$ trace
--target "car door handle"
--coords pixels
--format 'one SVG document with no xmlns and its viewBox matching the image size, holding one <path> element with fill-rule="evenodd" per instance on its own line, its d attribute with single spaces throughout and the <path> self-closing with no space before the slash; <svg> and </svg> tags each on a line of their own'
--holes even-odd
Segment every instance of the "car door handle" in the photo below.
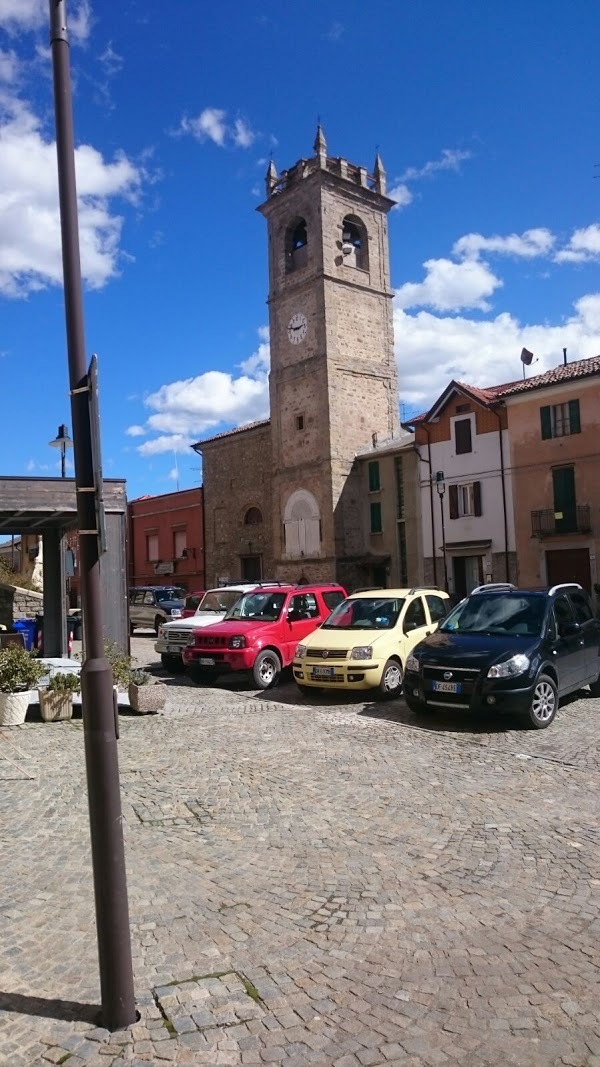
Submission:
<svg viewBox="0 0 600 1067">
<path fill-rule="evenodd" d="M 433 631 L 427 630 L 426 632 L 426 636 L 430 636 L 432 632 Z"/>
</svg>

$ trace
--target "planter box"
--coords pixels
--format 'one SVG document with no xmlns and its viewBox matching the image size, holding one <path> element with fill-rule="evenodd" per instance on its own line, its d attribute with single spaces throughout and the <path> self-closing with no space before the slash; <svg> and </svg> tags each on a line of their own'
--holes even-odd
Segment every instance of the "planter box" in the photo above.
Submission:
<svg viewBox="0 0 600 1067">
<path fill-rule="evenodd" d="M 0 692 L 0 727 L 20 725 L 24 723 L 29 705 L 31 696 L 30 691 L 10 693 L 4 693 Z"/>
<path fill-rule="evenodd" d="M 160 683 L 155 684 L 140 685 L 130 684 L 128 688 L 129 703 L 131 708 L 141 714 L 156 713 L 164 708 L 167 692 L 167 685 Z"/>
<path fill-rule="evenodd" d="M 71 693 L 65 693 L 41 688 L 38 692 L 40 711 L 43 721 L 48 722 L 68 720 L 72 718 L 73 710 L 73 702 Z"/>
</svg>

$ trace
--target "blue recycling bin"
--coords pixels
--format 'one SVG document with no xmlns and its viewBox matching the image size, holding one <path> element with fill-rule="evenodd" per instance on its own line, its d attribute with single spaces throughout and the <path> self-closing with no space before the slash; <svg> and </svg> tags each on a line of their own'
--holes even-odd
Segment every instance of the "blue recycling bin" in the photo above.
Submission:
<svg viewBox="0 0 600 1067">
<path fill-rule="evenodd" d="M 27 651 L 32 651 L 36 647 L 37 625 L 35 619 L 21 619 L 14 622 L 13 630 L 23 634 L 24 640 L 24 646 Z"/>
</svg>

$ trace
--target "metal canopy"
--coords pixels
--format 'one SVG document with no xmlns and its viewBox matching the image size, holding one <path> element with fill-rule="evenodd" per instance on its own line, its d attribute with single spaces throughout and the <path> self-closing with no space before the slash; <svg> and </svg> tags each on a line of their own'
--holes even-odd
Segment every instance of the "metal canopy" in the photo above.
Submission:
<svg viewBox="0 0 600 1067">
<path fill-rule="evenodd" d="M 0 535 L 43 534 L 49 531 L 64 532 L 77 526 L 77 512 L 75 478 L 56 478 L 4 476 L 0 478 Z M 119 479 L 104 479 L 105 507 L 107 511 L 126 513 L 125 481 Z"/>
</svg>

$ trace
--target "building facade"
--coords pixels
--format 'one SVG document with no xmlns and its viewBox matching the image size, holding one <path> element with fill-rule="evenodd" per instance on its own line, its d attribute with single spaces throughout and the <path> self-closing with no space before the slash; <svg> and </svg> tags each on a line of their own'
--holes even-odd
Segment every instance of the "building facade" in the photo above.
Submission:
<svg viewBox="0 0 600 1067">
<path fill-rule="evenodd" d="M 254 464 L 256 428 L 224 434 L 193 446 L 203 455 L 208 571 L 213 576 L 226 569 L 232 578 L 243 577 L 244 557 L 260 554 L 246 545 L 261 545 L 262 571 L 280 579 L 338 580 L 349 587 L 367 583 L 370 566 L 361 518 L 362 498 L 357 453 L 369 446 L 373 438 L 390 439 L 398 435 L 398 394 L 394 355 L 387 216 L 394 202 L 385 195 L 386 178 L 379 156 L 372 172 L 329 154 L 320 126 L 311 159 L 303 159 L 279 176 L 271 162 L 266 177 L 267 200 L 258 208 L 267 221 L 269 257 L 269 304 L 271 367 L 269 383 L 271 419 L 265 426 L 264 451 Z M 245 518 L 253 495 L 262 516 L 261 536 L 248 537 Z M 245 468 L 247 451 L 252 455 L 251 490 L 231 472 Z"/>
<path fill-rule="evenodd" d="M 600 357 L 562 364 L 545 374 L 503 389 L 508 418 L 515 512 L 519 584 L 531 587 L 577 581 L 591 593 L 599 577 L 597 560 L 600 549 Z"/>
<path fill-rule="evenodd" d="M 128 581 L 130 586 L 151 585 L 177 585 L 189 592 L 205 589 L 203 494 L 201 487 L 153 496 L 144 496 L 128 502 Z"/>
</svg>

